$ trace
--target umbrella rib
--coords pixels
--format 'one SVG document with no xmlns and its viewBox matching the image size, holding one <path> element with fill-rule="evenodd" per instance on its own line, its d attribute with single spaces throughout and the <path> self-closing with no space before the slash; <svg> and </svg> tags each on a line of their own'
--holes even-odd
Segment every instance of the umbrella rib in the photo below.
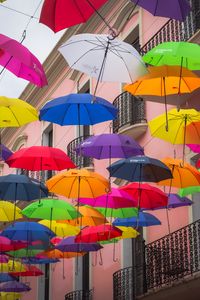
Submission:
<svg viewBox="0 0 200 300">
<path fill-rule="evenodd" d="M 16 121 L 17 122 L 19 127 L 21 126 L 21 125 L 18 120 L 16 116 L 12 110 L 11 106 L 9 106 L 9 108 Z"/>
<path fill-rule="evenodd" d="M 87 178 L 85 176 L 84 178 L 86 182 L 87 182 L 92 194 L 93 198 L 95 198 L 95 196 L 91 187 Z"/>
</svg>

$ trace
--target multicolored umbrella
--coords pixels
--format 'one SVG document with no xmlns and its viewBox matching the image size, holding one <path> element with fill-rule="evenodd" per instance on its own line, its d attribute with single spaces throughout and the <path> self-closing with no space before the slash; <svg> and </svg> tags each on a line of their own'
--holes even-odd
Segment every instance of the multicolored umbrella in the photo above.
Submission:
<svg viewBox="0 0 200 300">
<path fill-rule="evenodd" d="M 12 275 L 13 276 L 27 277 L 38 276 L 44 275 L 44 274 L 40 269 L 35 266 L 27 265 L 29 266 L 25 266 L 26 270 L 19 272 L 13 272 Z"/>
<path fill-rule="evenodd" d="M 83 0 L 78 2 L 67 0 L 64 1 L 60 0 L 45 0 L 42 7 L 40 18 L 39 22 L 44 24 L 48 27 L 55 32 L 57 32 L 61 30 L 81 23 L 85 23 L 103 4 L 107 2 L 107 0 Z"/>
<path fill-rule="evenodd" d="M 139 212 L 139 216 L 135 217 L 127 218 L 122 218 L 124 219 L 117 218 L 112 224 L 115 226 L 138 227 L 138 226 L 145 227 L 157 225 L 160 225 L 161 223 L 159 219 L 158 219 L 154 216 L 148 213 L 143 212 Z"/>
<path fill-rule="evenodd" d="M 138 5 L 146 10 L 155 16 L 165 17 L 168 18 L 178 20 L 182 22 L 184 21 L 186 17 L 189 13 L 191 9 L 188 1 L 186 0 L 169 0 L 168 2 L 160 0 L 151 0 L 153 1 L 145 0 L 130 0 L 137 5 Z"/>
<path fill-rule="evenodd" d="M 7 69 L 18 77 L 22 78 L 40 87 L 47 85 L 47 80 L 42 65 L 36 57 L 23 45 L 19 42 L 7 36 L 0 34 L 0 50 L 1 48 L 0 57 L 0 65 Z M 26 116 L 23 117 L 26 118 Z"/>
<path fill-rule="evenodd" d="M 163 179 L 173 178 L 170 169 L 164 163 L 159 160 L 146 156 L 135 156 L 137 157 L 132 157 L 130 158 L 117 161 L 107 168 L 110 173 L 110 177 L 115 177 L 123 179 L 130 181 L 136 181 L 140 182 L 144 181 L 149 182 L 158 182 Z"/>
<path fill-rule="evenodd" d="M 20 168 L 28 170 L 36 171 L 45 170 L 61 170 L 74 168 L 76 167 L 69 157 L 65 154 L 65 152 L 58 148 L 56 148 L 45 146 L 31 146 L 33 147 L 23 148 L 19 150 L 9 157 L 7 161 L 5 162 L 10 166 L 8 167 L 16 168 Z"/>
<path fill-rule="evenodd" d="M 78 243 L 75 241 L 76 237 L 75 236 L 69 237 L 63 239 L 55 248 L 63 252 L 86 252 L 97 251 L 103 248 L 100 244 L 96 243 Z"/>
<path fill-rule="evenodd" d="M 66 223 L 61 223 L 63 220 L 58 223 L 59 222 L 47 220 L 43 220 L 38 223 L 41 224 L 51 229 L 57 236 L 61 237 L 65 238 L 63 237 L 69 236 L 76 235 L 80 232 L 80 228 L 71 225 Z"/>
<path fill-rule="evenodd" d="M 21 241 L 13 241 L 7 238 L 8 237 L 0 236 L 0 252 L 5 252 L 15 250 L 26 248 L 28 246 L 27 242 Z"/>
<path fill-rule="evenodd" d="M 0 292 L 26 292 L 31 290 L 31 288 L 27 285 L 24 284 L 24 283 L 16 281 L 10 281 L 12 282 L 2 283 L 0 285 Z"/>
<path fill-rule="evenodd" d="M 75 150 L 79 155 L 81 155 L 98 159 L 123 158 L 126 158 L 137 155 L 141 155 L 145 154 L 141 146 L 134 140 L 130 137 L 126 135 L 118 134 L 100 134 L 102 135 L 97 135 L 90 137 L 85 140 L 79 145 L 77 147 Z"/>
</svg>

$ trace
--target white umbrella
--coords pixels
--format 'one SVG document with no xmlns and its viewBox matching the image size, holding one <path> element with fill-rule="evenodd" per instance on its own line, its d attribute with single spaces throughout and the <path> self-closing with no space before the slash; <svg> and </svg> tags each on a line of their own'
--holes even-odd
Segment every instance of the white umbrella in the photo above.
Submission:
<svg viewBox="0 0 200 300">
<path fill-rule="evenodd" d="M 59 48 L 59 50 L 66 60 L 71 68 L 78 70 L 98 79 L 98 81 L 123 82 L 133 82 L 139 77 L 147 73 L 147 70 L 142 58 L 135 48 L 129 44 L 104 34 L 81 34 L 73 36 L 64 44 Z"/>
</svg>

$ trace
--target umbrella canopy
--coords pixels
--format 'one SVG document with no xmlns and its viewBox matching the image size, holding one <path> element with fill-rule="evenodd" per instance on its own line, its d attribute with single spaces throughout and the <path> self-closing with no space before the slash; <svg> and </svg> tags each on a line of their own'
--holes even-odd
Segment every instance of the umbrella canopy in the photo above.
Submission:
<svg viewBox="0 0 200 300">
<path fill-rule="evenodd" d="M 35 200 L 36 199 L 46 197 L 48 196 L 48 191 L 44 184 L 41 183 L 34 179 L 34 180 L 25 175 L 21 175 L 9 174 L 11 175 L 0 176 L 0 199 L 14 201 L 18 200 L 27 201 Z"/>
<path fill-rule="evenodd" d="M 97 197 L 105 193 L 109 188 L 109 184 L 108 180 L 96 172 L 92 172 L 86 169 L 82 169 L 78 170 L 71 170 L 59 173 L 48 180 L 46 182 L 48 188 L 51 192 L 62 195 L 68 198 L 75 198 L 86 197 L 90 198 Z"/>
<path fill-rule="evenodd" d="M 191 186 L 187 187 L 179 189 L 178 194 L 180 195 L 178 196 L 184 197 L 188 195 L 192 195 L 196 193 L 200 193 L 200 186 Z"/>
<path fill-rule="evenodd" d="M 178 20 L 182 22 L 184 21 L 186 17 L 189 13 L 191 9 L 189 4 L 187 0 L 168 0 L 170 1 L 154 0 L 151 1 L 147 0 L 130 0 L 137 5 L 138 5 L 146 10 L 155 16 L 165 17 L 168 18 Z"/>
<path fill-rule="evenodd" d="M 80 257 L 86 254 L 83 252 L 75 253 L 77 252 L 63 252 L 57 249 L 55 249 L 53 250 L 44 252 L 41 254 L 49 258 L 60 259 L 62 259 L 67 258 L 65 259 Z M 37 256 L 40 257 L 40 255 Z"/>
<path fill-rule="evenodd" d="M 135 206 L 139 206 L 141 210 L 142 209 L 154 209 L 158 207 L 167 206 L 168 200 L 168 198 L 166 194 L 159 189 L 148 184 L 136 183 L 132 183 L 125 186 L 123 186 L 119 189 L 126 192 L 131 195 L 134 199 L 136 199 L 138 204 Z"/>
<path fill-rule="evenodd" d="M 165 42 L 159 44 L 143 56 L 143 60 L 147 63 L 151 65 L 158 66 L 168 65 L 175 66 L 179 66 L 187 68 L 191 70 L 200 70 L 200 62 L 199 57 L 200 53 L 200 49 L 199 45 L 195 43 L 185 42 Z"/>
<path fill-rule="evenodd" d="M 45 0 L 43 4 L 39 21 L 47 26 L 56 33 L 61 30 L 81 23 L 85 23 L 92 15 L 95 11 L 99 9 L 103 4 L 107 2 L 107 0 L 83 0 L 78 2 L 69 0 L 64 1 L 60 0 Z"/>
<path fill-rule="evenodd" d="M 156 137 L 171 143 L 174 144 L 197 143 L 200 143 L 200 137 L 197 130 L 195 135 L 189 134 L 188 128 L 187 124 L 188 125 L 195 122 L 200 122 L 200 113 L 194 109 L 181 109 L 178 111 L 175 109 L 171 109 L 168 113 L 168 122 L 169 126 L 168 131 L 166 131 L 166 127 L 165 114 L 162 114 L 153 119 L 149 122 L 149 126 L 152 137 Z"/>
<path fill-rule="evenodd" d="M 16 168 L 20 168 L 28 170 L 36 171 L 45 170 L 61 170 L 65 169 L 74 168 L 76 167 L 69 157 L 65 154 L 65 152 L 57 148 L 50 147 L 46 146 L 31 146 L 33 147 L 23 148 L 21 149 L 16 152 L 11 156 L 9 158 L 6 162 L 9 166 L 9 167 Z"/>
<path fill-rule="evenodd" d="M 76 237 L 75 236 L 69 237 L 63 239 L 55 248 L 63 252 L 86 252 L 97 251 L 103 248 L 100 244 L 96 243 L 78 243 L 75 241 Z"/>
<path fill-rule="evenodd" d="M 115 239 L 121 239 L 132 238 L 136 238 L 140 233 L 135 230 L 135 229 L 131 227 L 119 226 L 115 226 L 122 231 L 122 236 Z"/>
<path fill-rule="evenodd" d="M 18 77 L 22 78 L 40 87 L 47 85 L 47 81 L 42 65 L 36 57 L 21 43 L 7 36 L 0 34 L 0 47 L 1 51 L 0 56 L 0 65 L 7 69 Z"/>
<path fill-rule="evenodd" d="M 77 217 L 77 212 L 75 208 L 70 204 L 64 200 L 54 199 L 46 198 L 48 199 L 43 199 L 32 203 L 23 209 L 22 212 L 23 215 L 29 218 L 34 218 L 52 220 L 60 220 L 73 219 Z"/>
<path fill-rule="evenodd" d="M 4 273 L 0 273 L 0 282 L 7 282 L 17 280 L 15 279 L 17 278 L 13 277 L 14 276 L 13 273 L 12 274 L 13 276 L 9 275 L 10 274 Z"/>
<path fill-rule="evenodd" d="M 139 212 L 139 215 L 136 217 L 120 219 L 121 218 L 116 219 L 113 223 L 114 226 L 123 226 L 130 227 L 128 226 L 135 227 L 139 227 L 137 226 L 146 227 L 156 225 L 160 225 L 161 223 L 159 219 L 158 219 L 154 216 L 148 213 L 143 212 Z"/>
<path fill-rule="evenodd" d="M 193 203 L 189 198 L 185 197 L 181 197 L 177 194 L 170 194 L 169 197 L 168 204 L 168 208 L 176 208 L 184 206 L 191 206 Z"/>
<path fill-rule="evenodd" d="M 38 276 L 44 275 L 44 274 L 40 269 L 35 266 L 25 266 L 26 270 L 19 272 L 13 272 L 12 275 L 13 276 L 27 277 Z"/>
<path fill-rule="evenodd" d="M 10 281 L 12 282 L 2 283 L 0 285 L 0 292 L 24 292 L 29 291 L 32 289 L 29 286 L 24 284 L 24 283 L 16 281 Z"/>
<path fill-rule="evenodd" d="M 0 236 L 0 252 L 4 252 L 14 250 L 23 249 L 21 248 L 26 248 L 28 244 L 26 242 L 20 241 L 13 241 L 7 238 L 8 237 Z"/>
<path fill-rule="evenodd" d="M 31 242 L 40 240 L 44 243 L 50 241 L 48 240 L 55 236 L 56 235 L 45 226 L 37 223 L 36 222 L 32 222 L 28 221 L 30 222 L 16 222 L 12 224 L 2 231 L 1 235 L 9 238 L 15 241 L 19 241 L 19 240 Z"/>
<path fill-rule="evenodd" d="M 0 292 L 0 297 L 1 297 L 0 299 L 3 300 L 17 300 L 21 299 L 22 295 L 20 293 L 12 292 Z"/>
<path fill-rule="evenodd" d="M 81 198 L 80 201 L 81 203 L 95 207 L 103 207 L 118 209 L 116 208 L 135 207 L 137 206 L 137 201 L 130 195 L 124 191 L 116 188 L 111 188 L 111 190 L 106 194 L 100 196 L 96 198 Z"/>
<path fill-rule="evenodd" d="M 26 264 L 39 264 L 39 265 L 55 263 L 59 262 L 59 259 L 55 259 L 49 258 L 42 256 L 44 257 L 37 258 L 39 257 L 32 257 L 23 259 L 23 262 Z"/>
<path fill-rule="evenodd" d="M 65 238 L 63 237 L 69 236 L 76 235 L 80 232 L 80 228 L 71 225 L 66 223 L 62 223 L 54 221 L 47 220 L 43 220 L 38 223 L 41 224 L 51 229 L 57 236 L 61 237 Z"/>
<path fill-rule="evenodd" d="M 0 262 L 3 263 L 4 263 L 8 262 L 9 258 L 6 254 L 0 254 Z"/>
<path fill-rule="evenodd" d="M 173 178 L 167 180 L 163 180 L 158 183 L 160 185 L 164 185 L 172 187 L 182 188 L 192 186 L 196 186 L 200 184 L 200 172 L 195 168 L 191 165 L 187 163 L 182 164 L 182 160 L 178 159 L 168 158 L 161 160 L 170 168 L 173 175 Z"/>
<path fill-rule="evenodd" d="M 80 243 L 93 243 L 97 242 L 114 238 L 119 237 L 122 235 L 122 231 L 119 229 L 111 225 L 104 224 L 104 225 L 95 226 L 87 227 L 81 230 L 81 232 L 76 236 L 75 241 L 75 242 Z"/>
<path fill-rule="evenodd" d="M 0 269 L 1 273 L 11 273 L 12 276 L 12 272 L 15 272 L 25 270 L 25 267 L 21 262 L 17 261 L 10 259 L 12 260 L 10 260 L 6 263 L 0 263 Z"/>
<path fill-rule="evenodd" d="M 32 106 L 26 102 L 22 100 L 14 98 L 8 98 L 4 96 L 0 96 L 0 127 L 19 127 L 31 122 L 39 120 L 38 119 L 38 113 L 36 109 Z M 2 56 L 0 54 L 0 62 Z M 0 35 L 0 40 L 1 38 L 1 33 Z"/>
<path fill-rule="evenodd" d="M 145 154 L 141 146 L 134 140 L 130 137 L 126 135 L 116 134 L 100 134 L 102 135 L 97 135 L 90 137 L 85 140 L 75 149 L 77 153 L 88 157 L 92 157 L 98 159 L 123 158 L 127 158 L 136 155 L 141 155 Z"/>
<path fill-rule="evenodd" d="M 9 202 L 5 201 L 0 201 L 0 222 L 10 222 L 14 220 L 21 219 L 23 217 L 20 209 L 15 205 Z"/>
<path fill-rule="evenodd" d="M 105 208 L 101 207 L 96 209 L 104 215 L 108 217 L 112 217 L 117 218 L 117 217 L 124 218 L 136 216 L 138 215 L 138 209 L 134 207 L 119 208 L 113 209 L 115 208 Z"/>
<path fill-rule="evenodd" d="M 29 248 L 23 249 L 12 251 L 7 252 L 8 255 L 15 258 L 20 258 L 35 257 L 37 254 L 42 252 L 44 250 L 39 249 L 35 249 L 30 247 Z"/>
<path fill-rule="evenodd" d="M 117 161 L 107 168 L 110 173 L 110 176 L 119 178 L 124 179 L 130 181 L 135 181 L 142 182 L 140 181 L 153 182 L 158 182 L 163 179 L 173 178 L 170 170 L 164 163 L 159 160 L 146 156 L 135 156 L 137 157 L 132 157 L 130 158 Z"/>
<path fill-rule="evenodd" d="M 200 145 L 198 144 L 187 144 L 187 145 L 192 151 L 196 153 L 200 153 Z M 188 126 L 187 127 L 187 131 L 188 129 L 190 125 Z M 199 125 L 199 122 L 198 123 Z"/>
<path fill-rule="evenodd" d="M 46 103 L 40 111 L 40 119 L 64 126 L 67 125 L 92 125 L 103 122 L 115 119 L 117 118 L 118 109 L 106 100 L 102 98 L 94 96 L 90 94 L 70 94 L 65 96 L 54 99 Z"/>
<path fill-rule="evenodd" d="M 146 67 L 141 57 L 135 48 L 129 44 L 117 39 L 111 39 L 108 35 L 102 34 L 77 34 L 79 35 L 74 35 L 64 44 L 59 49 L 59 50 L 66 60 L 71 68 L 75 69 L 96 78 L 101 81 L 122 82 L 132 82 L 147 72 Z"/>
<path fill-rule="evenodd" d="M 0 145 L 0 160 L 4 160 L 4 161 L 8 159 L 13 153 L 12 151 L 8 149 L 5 145 L 1 144 Z"/>
</svg>

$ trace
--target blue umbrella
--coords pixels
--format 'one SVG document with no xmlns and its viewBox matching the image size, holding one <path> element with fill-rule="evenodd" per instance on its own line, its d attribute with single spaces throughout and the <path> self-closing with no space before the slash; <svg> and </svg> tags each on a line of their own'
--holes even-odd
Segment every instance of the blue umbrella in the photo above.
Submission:
<svg viewBox="0 0 200 300">
<path fill-rule="evenodd" d="M 58 124 L 62 126 L 67 125 L 92 125 L 106 121 L 115 119 L 119 110 L 106 100 L 99 97 L 95 97 L 90 94 L 70 94 L 65 96 L 54 99 L 46 103 L 40 111 L 40 120 L 43 120 Z"/>
<path fill-rule="evenodd" d="M 141 155 L 141 156 L 130 157 L 130 158 L 120 160 L 114 163 L 107 168 L 109 170 L 110 174 L 111 177 L 115 177 L 123 179 L 130 181 L 141 182 L 141 181 L 148 182 L 158 182 L 162 180 L 171 178 L 173 177 L 171 171 L 164 163 L 159 160 L 146 156 Z"/>
<path fill-rule="evenodd" d="M 15 281 L 16 279 L 16 278 L 6 273 L 0 273 L 0 282 L 4 282 Z"/>
<path fill-rule="evenodd" d="M 55 236 L 55 235 L 50 229 L 43 225 L 35 222 L 15 222 L 9 226 L 1 232 L 1 235 L 7 237 L 12 240 L 16 241 L 17 240 L 25 241 L 29 242 L 41 240 L 44 243 L 48 243 L 51 238 Z"/>
<path fill-rule="evenodd" d="M 0 145 L 0 160 L 4 160 L 4 161 L 8 159 L 13 153 L 12 151 L 8 149 L 5 145 L 1 144 Z"/>
<path fill-rule="evenodd" d="M 113 223 L 114 226 L 123 226 L 130 227 L 128 226 L 136 227 L 141 226 L 146 227 L 156 225 L 160 225 L 161 223 L 159 219 L 158 219 L 154 216 L 148 213 L 143 212 L 139 212 L 139 214 L 137 217 L 125 218 L 117 218 Z"/>
<path fill-rule="evenodd" d="M 44 184 L 39 182 L 35 179 L 32 179 L 25 175 L 21 175 L 12 174 L 4 176 L 0 176 L 0 199 L 2 200 L 17 201 L 15 200 L 29 201 L 45 197 L 48 197 L 48 190 Z"/>
<path fill-rule="evenodd" d="M 29 257 L 31 258 L 27 258 L 22 260 L 24 262 L 22 263 L 29 264 L 45 264 L 56 263 L 60 261 L 59 259 L 49 258 L 43 258 Z"/>
</svg>

